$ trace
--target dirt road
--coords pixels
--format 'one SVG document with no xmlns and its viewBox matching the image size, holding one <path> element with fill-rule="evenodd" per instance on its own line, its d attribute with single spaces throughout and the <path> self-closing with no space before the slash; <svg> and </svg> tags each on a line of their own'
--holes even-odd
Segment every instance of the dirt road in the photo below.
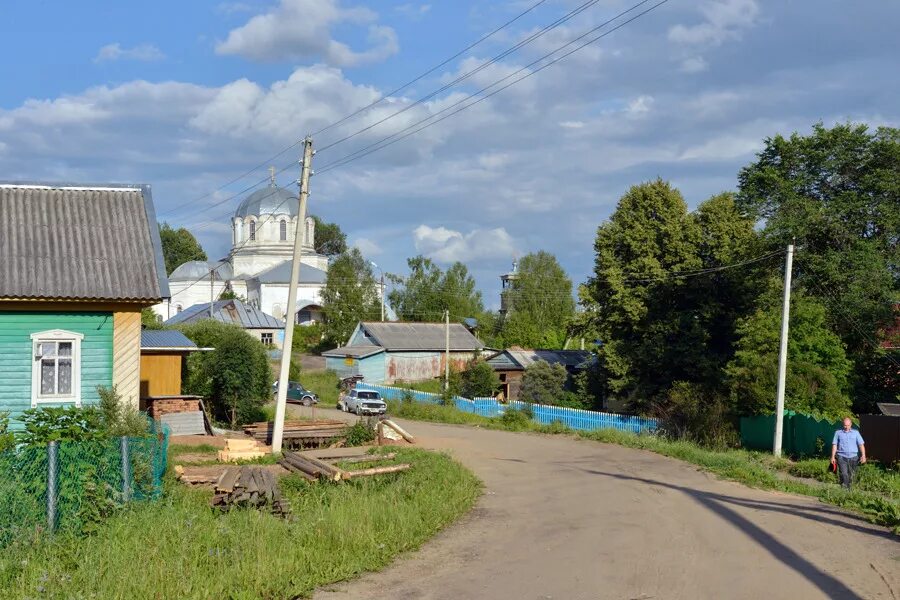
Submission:
<svg viewBox="0 0 900 600">
<path fill-rule="evenodd" d="M 470 514 L 415 552 L 401 558 L 386 570 L 317 592 L 316 600 L 377 599 L 657 599 L 759 599 L 866 598 L 900 599 L 900 542 L 887 531 L 838 509 L 807 498 L 756 490 L 718 479 L 690 465 L 647 452 L 556 436 L 539 436 L 415 422 L 404 422 L 425 447 L 449 451 L 485 481 L 485 493 Z"/>
</svg>

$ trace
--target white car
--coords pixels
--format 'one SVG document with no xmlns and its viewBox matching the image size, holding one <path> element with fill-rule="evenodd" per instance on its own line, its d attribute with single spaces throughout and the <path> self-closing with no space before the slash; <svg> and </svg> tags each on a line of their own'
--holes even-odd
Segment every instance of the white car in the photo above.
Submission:
<svg viewBox="0 0 900 600">
<path fill-rule="evenodd" d="M 337 408 L 346 412 L 351 412 L 360 415 L 372 415 L 385 414 L 387 406 L 378 392 L 366 390 L 357 390 L 353 389 L 344 395 L 339 399 Z"/>
</svg>

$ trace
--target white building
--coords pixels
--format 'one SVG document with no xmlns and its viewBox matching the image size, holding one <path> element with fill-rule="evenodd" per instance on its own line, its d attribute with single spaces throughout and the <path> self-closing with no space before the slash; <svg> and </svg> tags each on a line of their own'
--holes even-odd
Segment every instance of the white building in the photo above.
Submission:
<svg viewBox="0 0 900 600">
<path fill-rule="evenodd" d="M 223 291 L 230 289 L 249 304 L 278 319 L 285 317 L 294 241 L 299 209 L 299 199 L 286 189 L 276 186 L 273 181 L 268 187 L 255 191 L 241 202 L 232 219 L 232 247 L 227 258 L 215 262 L 192 261 L 179 266 L 169 276 L 171 298 L 152 308 L 164 321 L 191 306 L 219 298 Z M 315 221 L 307 216 L 303 229 L 303 251 L 297 305 L 297 323 L 304 324 L 322 320 L 321 298 L 328 267 L 328 258 L 314 251 Z"/>
</svg>

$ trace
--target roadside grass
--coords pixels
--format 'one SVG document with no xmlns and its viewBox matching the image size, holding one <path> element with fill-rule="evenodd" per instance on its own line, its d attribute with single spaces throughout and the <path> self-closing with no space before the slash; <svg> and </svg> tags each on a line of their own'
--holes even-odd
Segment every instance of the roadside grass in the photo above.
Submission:
<svg viewBox="0 0 900 600">
<path fill-rule="evenodd" d="M 395 387 L 411 389 L 440 395 L 443 390 L 443 382 L 438 379 L 430 379 L 430 380 L 411 382 L 399 380 L 392 384 Z"/>
<path fill-rule="evenodd" d="M 706 448 L 690 441 L 672 440 L 649 434 L 638 434 L 611 429 L 603 429 L 592 431 L 575 431 L 558 422 L 550 425 L 536 424 L 519 411 L 508 411 L 500 418 L 488 418 L 460 411 L 454 407 L 391 401 L 389 405 L 389 414 L 397 418 L 463 425 L 472 425 L 492 429 L 553 434 L 570 434 L 578 438 L 646 450 L 695 464 L 722 477 L 753 487 L 811 496 L 828 503 L 858 512 L 877 524 L 889 527 L 900 536 L 900 472 L 875 464 L 862 465 L 858 471 L 858 477 L 851 492 L 844 491 L 827 471 L 828 460 L 822 459 L 809 459 L 795 462 L 784 458 L 777 459 L 769 454 L 742 450 L 717 450 Z M 814 479 L 827 485 L 801 481 L 783 475 Z"/>
<path fill-rule="evenodd" d="M 338 385 L 339 379 L 334 371 L 305 371 L 300 375 L 300 380 L 304 387 L 316 393 L 319 398 L 319 405 L 324 407 L 333 408 L 336 406 L 339 393 Z"/>
<path fill-rule="evenodd" d="M 164 499 L 154 502 L 135 504 L 105 522 L 94 536 L 83 538 L 60 537 L 14 547 L 0 555 L 0 598 L 187 598 L 274 599 L 308 596 L 318 587 L 386 566 L 398 553 L 414 549 L 472 507 L 482 488 L 475 476 L 447 456 L 415 449 L 390 449 L 398 454 L 392 462 L 411 462 L 414 468 L 404 472 L 334 484 L 311 484 L 293 475 L 281 479 L 282 492 L 292 507 L 294 520 L 287 521 L 253 509 L 219 513 L 208 508 L 210 492 L 187 488 L 168 479 Z"/>
</svg>

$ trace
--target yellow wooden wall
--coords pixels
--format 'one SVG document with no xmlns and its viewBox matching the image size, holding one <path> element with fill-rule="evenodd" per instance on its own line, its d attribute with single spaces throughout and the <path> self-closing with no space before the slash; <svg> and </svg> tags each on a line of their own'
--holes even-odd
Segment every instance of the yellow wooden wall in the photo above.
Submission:
<svg viewBox="0 0 900 600">
<path fill-rule="evenodd" d="M 139 404 L 140 392 L 140 353 L 141 319 L 140 308 L 130 311 L 114 311 L 113 354 L 113 383 L 124 402 L 137 408 Z"/>
<path fill-rule="evenodd" d="M 161 396 L 176 396 L 181 394 L 181 372 L 182 358 L 180 354 L 142 354 L 140 362 L 140 397 Z"/>
</svg>

